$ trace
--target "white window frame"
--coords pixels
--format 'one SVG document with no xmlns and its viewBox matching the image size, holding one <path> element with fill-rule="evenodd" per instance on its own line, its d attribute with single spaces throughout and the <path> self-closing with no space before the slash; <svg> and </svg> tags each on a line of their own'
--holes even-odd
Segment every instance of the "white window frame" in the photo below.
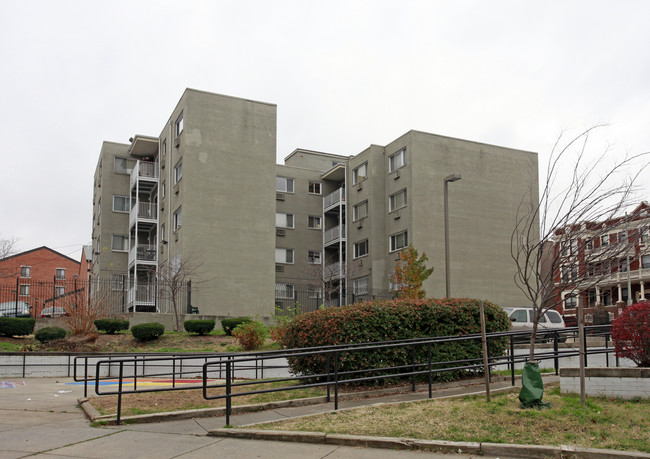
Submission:
<svg viewBox="0 0 650 459">
<path fill-rule="evenodd" d="M 176 231 L 182 227 L 182 206 L 179 206 L 173 214 L 173 230 Z"/>
<path fill-rule="evenodd" d="M 110 280 L 111 287 L 113 291 L 120 291 L 127 285 L 125 281 L 126 281 L 126 274 L 112 274 Z"/>
<path fill-rule="evenodd" d="M 370 290 L 369 288 L 370 282 L 369 275 L 364 277 L 358 278 L 353 280 L 353 295 L 368 295 Z"/>
<path fill-rule="evenodd" d="M 161 241 L 165 241 L 166 235 L 166 227 L 165 223 L 162 223 L 160 227 L 160 237 Z"/>
<path fill-rule="evenodd" d="M 167 141 L 165 137 L 162 142 L 162 148 L 161 157 L 164 158 L 166 157 L 167 151 Z"/>
<path fill-rule="evenodd" d="M 180 158 L 174 167 L 174 185 L 178 183 L 182 179 L 183 175 L 182 166 L 182 162 L 183 158 Z"/>
<path fill-rule="evenodd" d="M 117 174 L 130 174 L 129 166 L 129 162 L 128 158 L 120 157 L 114 157 L 114 172 Z M 124 163 L 124 167 L 118 167 L 118 163 L 122 163 L 123 162 Z"/>
<path fill-rule="evenodd" d="M 295 292 L 294 285 L 289 283 L 276 283 L 275 292 L 275 299 L 293 299 Z M 284 295 L 280 295 L 281 292 Z"/>
<path fill-rule="evenodd" d="M 650 242 L 650 228 L 648 227 L 644 227 L 640 229 L 640 234 L 639 239 L 640 243 L 644 244 L 648 242 Z"/>
<path fill-rule="evenodd" d="M 66 268 L 56 268 L 55 271 L 55 278 L 58 280 L 65 280 L 66 270 Z"/>
<path fill-rule="evenodd" d="M 28 284 L 21 284 L 19 287 L 19 296 L 29 296 L 30 294 L 30 285 Z"/>
<path fill-rule="evenodd" d="M 369 209 L 368 208 L 368 200 L 365 200 L 353 206 L 353 221 L 357 221 L 364 218 L 368 217 L 368 213 Z M 365 209 L 365 213 L 361 211 Z"/>
<path fill-rule="evenodd" d="M 182 111 L 175 122 L 175 138 L 179 137 L 182 133 L 184 128 L 184 114 Z"/>
<path fill-rule="evenodd" d="M 31 278 L 31 266 L 22 266 L 20 267 L 21 271 L 20 276 L 22 278 Z"/>
<path fill-rule="evenodd" d="M 354 243 L 353 248 L 353 258 L 355 259 L 363 257 L 368 255 L 369 251 L 369 244 L 368 239 L 364 239 L 364 240 Z M 360 253 L 362 248 L 366 248 L 364 253 Z"/>
<path fill-rule="evenodd" d="M 308 216 L 308 228 L 312 229 L 321 230 L 322 228 L 322 216 L 315 216 L 312 215 Z M 312 227 L 312 222 L 314 222 L 314 224 Z"/>
<path fill-rule="evenodd" d="M 406 165 L 406 148 L 402 148 L 402 149 L 395 153 L 389 157 L 389 173 L 401 168 Z"/>
<path fill-rule="evenodd" d="M 113 195 L 113 209 L 112 207 L 113 212 L 128 213 L 130 212 L 131 208 L 131 198 L 128 196 L 117 195 Z M 127 204 L 126 205 L 126 210 L 117 209 L 116 202 L 121 201 L 122 201 Z"/>
<path fill-rule="evenodd" d="M 279 264 L 294 264 L 294 249 L 286 248 L 275 248 L 275 262 Z"/>
<path fill-rule="evenodd" d="M 310 194 L 321 195 L 322 193 L 322 182 L 318 181 L 309 181 L 308 188 L 309 195 Z"/>
<path fill-rule="evenodd" d="M 321 251 L 308 250 L 308 258 L 307 262 L 310 264 L 314 264 L 318 265 L 322 264 L 322 255 Z"/>
<path fill-rule="evenodd" d="M 601 236 L 600 247 L 605 247 L 610 245 L 610 237 L 608 233 L 607 235 L 603 235 Z"/>
<path fill-rule="evenodd" d="M 124 235 L 112 234 L 111 237 L 111 250 L 114 252 L 128 252 L 128 236 Z M 116 241 L 120 240 L 122 237 L 121 241 L 122 240 L 121 248 L 116 248 Z"/>
<path fill-rule="evenodd" d="M 276 191 L 286 193 L 294 193 L 295 186 L 294 188 L 295 183 L 293 178 L 284 177 L 280 176 L 276 176 Z"/>
<path fill-rule="evenodd" d="M 65 293 L 65 286 L 61 285 L 57 285 L 56 287 L 55 285 L 55 295 L 58 297 L 60 297 L 64 295 Z"/>
<path fill-rule="evenodd" d="M 389 213 L 407 206 L 407 189 L 405 188 L 389 196 Z M 398 198 L 402 196 L 401 204 L 399 204 Z"/>
<path fill-rule="evenodd" d="M 353 185 L 358 183 L 366 179 L 367 177 L 368 162 L 365 162 L 353 170 L 352 178 L 353 180 Z"/>
<path fill-rule="evenodd" d="M 395 252 L 403 249 L 408 247 L 408 230 L 404 230 L 389 236 L 389 241 L 390 253 Z M 398 246 L 400 239 L 403 239 L 403 245 Z"/>
<path fill-rule="evenodd" d="M 650 268 L 650 254 L 648 255 L 642 255 L 641 258 L 641 265 L 642 269 L 645 269 Z"/>
<path fill-rule="evenodd" d="M 276 212 L 276 228 L 283 228 L 294 229 L 294 221 L 295 219 L 293 214 L 291 214 Z"/>
<path fill-rule="evenodd" d="M 161 185 L 161 198 L 165 198 L 166 194 L 166 181 L 163 181 Z"/>
</svg>

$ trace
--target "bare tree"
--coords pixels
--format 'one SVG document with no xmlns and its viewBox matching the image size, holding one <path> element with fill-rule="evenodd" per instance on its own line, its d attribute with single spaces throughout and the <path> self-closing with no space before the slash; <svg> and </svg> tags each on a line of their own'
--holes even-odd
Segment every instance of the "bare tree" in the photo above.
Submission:
<svg viewBox="0 0 650 459">
<path fill-rule="evenodd" d="M 202 264 L 197 262 L 191 258 L 183 258 L 177 256 L 169 261 L 160 264 L 156 272 L 158 289 L 158 295 L 161 300 L 166 300 L 170 302 L 175 316 L 176 331 L 181 331 L 182 328 L 180 320 L 180 305 L 181 301 L 180 296 L 190 279 L 201 268 Z"/>
<path fill-rule="evenodd" d="M 0 261 L 1 261 L 17 252 L 16 249 L 17 239 L 13 238 L 9 239 L 4 239 L 4 238 L 0 240 Z M 14 269 L 4 268 L 0 268 L 0 278 L 15 277 L 17 274 Z"/>
<path fill-rule="evenodd" d="M 587 154 L 591 135 L 603 126 L 597 125 L 568 140 L 563 133 L 558 137 L 550 155 L 539 201 L 535 203 L 533 190 L 522 198 L 518 208 L 517 219 L 511 237 L 511 253 L 516 265 L 515 282 L 533 306 L 533 327 L 530 344 L 530 359 L 534 360 L 535 342 L 540 319 L 546 311 L 557 306 L 561 301 L 558 292 L 568 292 L 579 299 L 580 294 L 593 287 L 616 270 L 627 269 L 627 266 L 613 266 L 612 260 L 618 260 L 627 255 L 638 239 L 640 232 L 627 232 L 628 226 L 633 217 L 624 215 L 635 203 L 633 198 L 637 180 L 648 165 L 648 153 L 627 155 L 610 166 L 604 166 L 612 156 L 609 146 L 595 161 L 588 161 Z"/>
<path fill-rule="evenodd" d="M 95 320 L 107 317 L 110 313 L 111 306 L 116 292 L 112 289 L 112 285 L 106 282 L 100 282 L 98 280 L 82 284 L 84 286 L 75 291 L 67 292 L 57 300 L 57 304 L 65 309 L 67 315 L 62 319 L 74 334 L 87 334 L 93 331 Z"/>
<path fill-rule="evenodd" d="M 306 275 L 308 283 L 318 289 L 322 294 L 323 299 L 327 305 L 334 297 L 343 295 L 344 291 L 345 282 L 353 278 L 362 268 L 357 264 L 349 262 L 340 263 L 331 258 L 325 263 L 308 264 L 299 268 L 302 273 Z"/>
</svg>

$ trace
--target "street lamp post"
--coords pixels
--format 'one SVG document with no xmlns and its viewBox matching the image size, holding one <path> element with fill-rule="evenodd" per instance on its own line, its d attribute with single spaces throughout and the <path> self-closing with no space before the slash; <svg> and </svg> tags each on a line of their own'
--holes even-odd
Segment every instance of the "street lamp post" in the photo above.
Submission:
<svg viewBox="0 0 650 459">
<path fill-rule="evenodd" d="M 449 227 L 448 204 L 448 183 L 457 181 L 462 178 L 460 174 L 452 174 L 444 178 L 443 182 L 444 186 L 444 224 L 445 246 L 445 266 L 446 288 L 445 298 L 450 298 L 450 268 L 449 245 Z"/>
</svg>

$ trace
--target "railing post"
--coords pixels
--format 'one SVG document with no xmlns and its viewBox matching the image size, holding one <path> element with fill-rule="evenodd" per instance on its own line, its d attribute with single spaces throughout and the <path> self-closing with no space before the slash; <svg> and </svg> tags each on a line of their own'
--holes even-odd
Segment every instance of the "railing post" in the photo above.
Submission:
<svg viewBox="0 0 650 459">
<path fill-rule="evenodd" d="M 226 425 L 230 425 L 231 403 L 231 357 L 229 356 L 226 362 Z"/>
<path fill-rule="evenodd" d="M 416 391 L 416 375 L 414 374 L 416 370 L 416 346 L 415 343 L 412 347 L 412 373 L 413 373 L 411 377 L 412 393 Z"/>
<path fill-rule="evenodd" d="M 511 379 L 511 385 L 515 387 L 515 366 L 514 345 L 514 339 L 513 335 L 509 335 L 510 341 L 510 357 Z"/>
<path fill-rule="evenodd" d="M 328 351 L 326 361 L 326 381 L 328 384 L 326 385 L 327 391 L 327 399 L 326 399 L 328 403 L 331 401 L 331 397 L 330 393 L 331 391 L 329 381 L 330 383 L 330 363 L 331 355 Z"/>
<path fill-rule="evenodd" d="M 122 397 L 123 375 L 123 361 L 119 361 L 119 368 L 118 391 L 118 396 L 117 415 L 116 424 L 119 425 L 121 424 L 121 407 Z"/>
<path fill-rule="evenodd" d="M 429 342 L 428 345 L 427 353 L 428 373 L 428 384 L 429 398 L 432 398 L 432 357 L 431 342 Z"/>
<path fill-rule="evenodd" d="M 559 340 L 559 336 L 557 331 L 554 331 L 554 339 L 553 343 L 554 347 L 554 358 L 555 376 L 559 375 L 559 357 L 558 359 L 559 346 L 558 342 Z"/>
<path fill-rule="evenodd" d="M 334 392 L 335 398 L 335 410 L 338 410 L 338 351 L 335 351 L 334 356 L 334 374 L 335 394 Z"/>
</svg>

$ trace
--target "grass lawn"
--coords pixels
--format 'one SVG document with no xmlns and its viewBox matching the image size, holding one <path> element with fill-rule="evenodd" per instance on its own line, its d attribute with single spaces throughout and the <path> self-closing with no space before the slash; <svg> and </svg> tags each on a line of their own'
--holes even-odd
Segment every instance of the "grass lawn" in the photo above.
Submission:
<svg viewBox="0 0 650 459">
<path fill-rule="evenodd" d="M 544 400 L 551 403 L 551 409 L 538 410 L 534 409 L 524 410 L 519 407 L 518 393 L 501 394 L 493 397 L 491 403 L 487 403 L 484 397 L 475 396 L 458 399 L 431 400 L 349 410 L 258 425 L 256 429 L 302 431 L 454 441 L 551 445 L 571 445 L 576 446 L 650 452 L 650 400 L 637 400 L 629 401 L 605 398 L 588 398 L 586 408 L 582 408 L 579 396 L 561 394 L 556 386 L 545 393 Z"/>
</svg>

